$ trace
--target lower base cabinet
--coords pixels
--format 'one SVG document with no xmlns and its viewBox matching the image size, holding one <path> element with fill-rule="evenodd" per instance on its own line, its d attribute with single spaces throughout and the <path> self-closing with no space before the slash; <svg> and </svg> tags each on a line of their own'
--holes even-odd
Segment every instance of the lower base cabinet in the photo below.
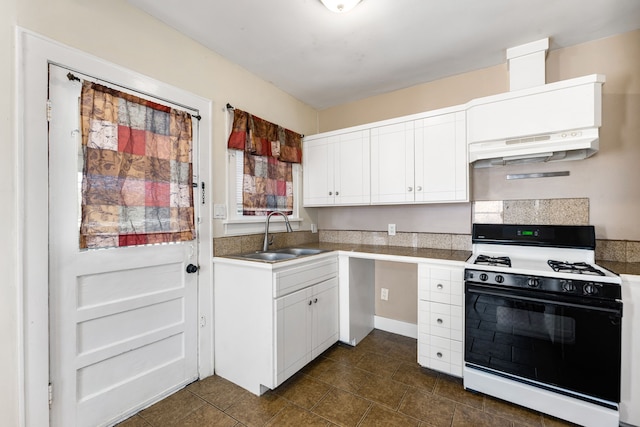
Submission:
<svg viewBox="0 0 640 427">
<path fill-rule="evenodd" d="M 273 264 L 231 261 L 223 258 L 214 258 L 214 304 L 215 332 L 214 365 L 216 374 L 258 395 L 275 388 L 336 342 L 339 336 L 338 281 L 338 268 L 337 255 L 330 253 L 302 259 Z"/>
<path fill-rule="evenodd" d="M 276 328 L 275 332 L 277 343 L 276 350 L 277 372 L 277 385 L 281 383 L 290 377 L 336 342 L 338 338 L 338 281 L 336 277 L 311 287 L 294 293 L 275 300 L 276 310 Z"/>
<path fill-rule="evenodd" d="M 463 309 L 462 305 L 463 297 L 463 267 L 454 267 L 434 265 L 424 263 L 418 266 L 418 363 L 422 366 L 462 378 L 463 358 Z"/>
<path fill-rule="evenodd" d="M 622 330 L 621 390 L 620 421 L 631 426 L 640 426 L 640 335 L 638 331 L 640 331 L 640 275 L 622 275 L 622 295 L 623 307 Z"/>
</svg>

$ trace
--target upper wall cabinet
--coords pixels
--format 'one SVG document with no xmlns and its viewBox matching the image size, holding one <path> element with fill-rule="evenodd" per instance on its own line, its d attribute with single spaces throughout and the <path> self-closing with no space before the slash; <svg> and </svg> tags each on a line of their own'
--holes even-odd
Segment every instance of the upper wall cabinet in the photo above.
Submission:
<svg viewBox="0 0 640 427">
<path fill-rule="evenodd" d="M 364 130 L 334 134 L 327 136 L 318 135 L 306 138 L 303 143 L 303 185 L 304 193 L 303 200 L 305 206 L 364 205 L 370 204 L 370 173 L 369 130 Z"/>
<path fill-rule="evenodd" d="M 304 139 L 303 169 L 304 205 L 308 207 L 319 206 L 453 202 L 468 201 L 468 164 L 466 154 L 466 143 L 465 112 L 459 106 L 427 113 L 413 115 L 308 137 Z"/>
<path fill-rule="evenodd" d="M 371 199 L 373 204 L 447 202 L 468 201 L 468 169 L 466 157 L 465 120 L 465 111 L 456 111 L 383 126 L 371 128 Z"/>
</svg>

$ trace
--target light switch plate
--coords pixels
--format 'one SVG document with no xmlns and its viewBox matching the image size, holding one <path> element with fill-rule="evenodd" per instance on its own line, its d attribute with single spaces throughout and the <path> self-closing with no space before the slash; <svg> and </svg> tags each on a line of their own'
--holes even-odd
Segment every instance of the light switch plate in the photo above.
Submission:
<svg viewBox="0 0 640 427">
<path fill-rule="evenodd" d="M 226 205 L 222 204 L 214 204 L 214 213 L 213 218 L 216 219 L 225 219 L 226 217 Z"/>
</svg>

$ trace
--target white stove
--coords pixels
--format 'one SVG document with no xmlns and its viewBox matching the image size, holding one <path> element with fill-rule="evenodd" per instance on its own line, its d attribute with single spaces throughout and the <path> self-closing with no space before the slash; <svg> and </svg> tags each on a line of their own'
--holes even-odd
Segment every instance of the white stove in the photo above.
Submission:
<svg viewBox="0 0 640 427">
<path fill-rule="evenodd" d="M 619 421 L 621 329 L 622 310 L 620 277 L 595 263 L 595 232 L 592 226 L 513 225 L 473 224 L 473 252 L 465 266 L 465 351 L 464 388 L 481 392 L 585 426 L 617 426 Z"/>
</svg>

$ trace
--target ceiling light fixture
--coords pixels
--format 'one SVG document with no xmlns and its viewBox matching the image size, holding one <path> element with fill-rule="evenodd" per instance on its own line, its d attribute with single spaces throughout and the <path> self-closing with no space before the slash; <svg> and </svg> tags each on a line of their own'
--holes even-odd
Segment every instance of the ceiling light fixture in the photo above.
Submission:
<svg viewBox="0 0 640 427">
<path fill-rule="evenodd" d="M 345 13 L 349 11 L 355 7 L 362 0 L 320 0 L 327 8 L 333 12 L 340 13 Z"/>
</svg>

